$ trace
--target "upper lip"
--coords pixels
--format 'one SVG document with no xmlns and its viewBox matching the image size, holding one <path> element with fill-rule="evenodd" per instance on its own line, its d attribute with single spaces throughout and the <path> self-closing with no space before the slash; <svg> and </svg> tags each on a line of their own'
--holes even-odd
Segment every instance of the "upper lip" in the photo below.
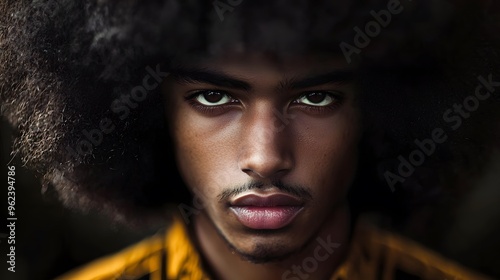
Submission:
<svg viewBox="0 0 500 280">
<path fill-rule="evenodd" d="M 265 207 L 282 206 L 302 206 L 303 202 L 298 198 L 285 194 L 279 193 L 263 196 L 254 194 L 250 194 L 242 196 L 236 199 L 229 204 L 232 206 L 240 207 L 247 206 Z"/>
</svg>

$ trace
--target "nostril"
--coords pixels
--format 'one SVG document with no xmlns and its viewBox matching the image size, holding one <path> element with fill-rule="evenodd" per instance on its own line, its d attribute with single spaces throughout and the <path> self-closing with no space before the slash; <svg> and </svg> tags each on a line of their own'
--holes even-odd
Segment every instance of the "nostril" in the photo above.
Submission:
<svg viewBox="0 0 500 280">
<path fill-rule="evenodd" d="M 289 169 L 285 168 L 279 169 L 275 168 L 271 169 L 264 169 L 262 168 L 260 169 L 244 168 L 240 170 L 248 175 L 248 176 L 257 178 L 262 179 L 270 179 L 279 177 L 283 175 L 289 171 Z"/>
<path fill-rule="evenodd" d="M 252 172 L 252 170 L 248 168 L 245 168 L 241 170 L 243 171 L 243 172 L 248 174 Z"/>
</svg>

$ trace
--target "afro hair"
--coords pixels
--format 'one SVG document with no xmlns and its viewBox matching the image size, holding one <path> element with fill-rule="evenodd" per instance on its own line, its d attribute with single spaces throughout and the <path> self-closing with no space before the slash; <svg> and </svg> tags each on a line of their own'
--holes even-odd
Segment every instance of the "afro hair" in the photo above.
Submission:
<svg viewBox="0 0 500 280">
<path fill-rule="evenodd" d="M 362 29 L 390 4 L 398 3 L 404 11 L 393 15 L 366 47 L 356 47 L 354 58 L 359 64 L 359 81 L 362 91 L 361 104 L 364 115 L 364 134 L 360 172 L 367 176 L 360 176 L 351 196 L 359 199 L 354 204 L 362 208 L 376 207 L 372 195 L 389 196 L 391 191 L 384 175 L 387 170 L 397 170 L 398 155 L 408 156 L 416 139 L 428 138 L 433 129 L 444 125 L 441 115 L 456 102 L 461 102 L 475 90 L 479 77 L 499 79 L 500 47 L 498 5 L 488 1 L 413 1 L 408 0 L 360 1 L 254 0 L 250 1 L 140 0 L 1 0 L 0 5 L 0 89 L 2 114 L 19 132 L 12 152 L 20 154 L 25 164 L 43 175 L 45 189 L 54 190 L 66 205 L 82 209 L 95 209 L 106 212 L 121 220 L 147 213 L 155 213 L 166 204 L 188 201 L 190 197 L 177 172 L 166 127 L 165 109 L 159 88 L 151 89 L 144 100 L 118 115 L 116 106 L 138 86 L 147 74 L 172 72 L 185 58 L 200 55 L 215 55 L 231 48 L 287 54 L 320 51 L 344 56 L 343 42 L 355 47 L 356 26 Z M 405 182 L 397 185 L 396 198 L 413 198 L 413 203 L 398 202 L 398 206 L 408 209 L 439 194 L 445 173 L 457 174 L 457 168 L 467 168 L 484 161 L 497 140 L 500 129 L 493 130 L 484 120 L 498 123 L 498 94 L 489 99 L 466 127 L 450 134 L 450 139 Z"/>
</svg>

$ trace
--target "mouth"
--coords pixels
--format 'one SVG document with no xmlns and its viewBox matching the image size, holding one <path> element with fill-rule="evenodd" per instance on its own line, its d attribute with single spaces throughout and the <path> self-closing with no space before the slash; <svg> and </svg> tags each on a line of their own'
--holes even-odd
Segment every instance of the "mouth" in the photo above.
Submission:
<svg viewBox="0 0 500 280">
<path fill-rule="evenodd" d="M 303 202 L 298 198 L 285 194 L 278 193 L 264 196 L 253 194 L 244 195 L 231 202 L 229 207 L 236 216 L 240 223 L 249 228 L 256 229 L 279 229 L 284 227 L 291 223 L 303 208 Z"/>
</svg>

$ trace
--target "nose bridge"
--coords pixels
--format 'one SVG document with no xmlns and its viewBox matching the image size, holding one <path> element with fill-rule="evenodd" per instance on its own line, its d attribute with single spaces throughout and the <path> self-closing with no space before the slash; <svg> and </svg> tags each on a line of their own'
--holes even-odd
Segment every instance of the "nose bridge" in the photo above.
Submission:
<svg viewBox="0 0 500 280">
<path fill-rule="evenodd" d="M 244 119 L 242 127 L 241 153 L 239 160 L 239 166 L 242 171 L 263 178 L 273 177 L 278 173 L 283 173 L 292 168 L 292 152 L 289 141 L 287 141 L 287 125 L 280 120 L 277 109 L 269 104 L 263 104 L 250 111 Z"/>
<path fill-rule="evenodd" d="M 247 137 L 254 140 L 256 145 L 255 146 L 260 148 L 264 148 L 268 146 L 268 144 L 272 144 L 277 136 L 278 132 L 282 131 L 282 128 L 278 126 L 276 122 L 276 118 L 273 111 L 276 109 L 267 106 L 263 106 L 258 110 L 254 110 L 249 117 L 246 124 L 247 129 L 248 133 Z"/>
</svg>

